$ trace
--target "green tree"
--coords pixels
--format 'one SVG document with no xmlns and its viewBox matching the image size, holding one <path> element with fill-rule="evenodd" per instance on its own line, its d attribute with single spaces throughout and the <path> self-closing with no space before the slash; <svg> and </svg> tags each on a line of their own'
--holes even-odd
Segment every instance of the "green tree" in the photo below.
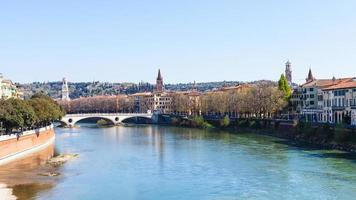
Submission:
<svg viewBox="0 0 356 200">
<path fill-rule="evenodd" d="M 285 74 L 281 74 L 281 76 L 278 82 L 278 86 L 279 90 L 281 90 L 284 94 L 284 98 L 287 100 L 291 97 L 292 91 L 288 83 L 288 81 L 284 75 Z"/>
<path fill-rule="evenodd" d="M 31 99 L 26 101 L 12 98 L 7 100 L 0 100 L 0 121 L 2 126 L 6 131 L 8 133 L 15 129 L 22 130 L 25 128 L 31 128 L 35 125 L 39 125 L 41 126 L 46 125 L 55 120 L 57 120 L 64 116 L 64 112 L 61 108 L 54 100 L 49 97 L 42 94 L 35 94 Z"/>
<path fill-rule="evenodd" d="M 28 100 L 29 104 L 33 107 L 34 111 L 37 115 L 39 124 L 37 125 L 43 125 L 41 126 L 48 124 L 53 121 L 61 119 L 64 115 L 65 114 L 61 107 L 54 100 L 47 96 L 42 94 L 36 94 L 32 96 L 30 100 Z"/>
<path fill-rule="evenodd" d="M 5 128 L 6 133 L 8 133 L 12 131 L 13 129 L 23 125 L 24 123 L 23 119 L 22 119 L 20 114 L 17 113 L 15 108 L 13 106 L 9 101 L 1 100 L 0 103 L 0 120 L 2 124 L 3 128 Z"/>
<path fill-rule="evenodd" d="M 31 128 L 37 121 L 38 120 L 32 107 L 25 101 L 17 99 L 11 99 L 13 98 L 6 100 L 2 100 L 0 103 L 0 122 L 1 120 L 3 126 L 6 130 L 6 132 L 10 132 L 14 129 L 16 129 Z"/>
<path fill-rule="evenodd" d="M 220 121 L 220 126 L 222 127 L 226 127 L 230 125 L 230 119 L 228 115 L 227 115 L 222 119 Z"/>
<path fill-rule="evenodd" d="M 23 120 L 23 124 L 18 128 L 31 128 L 38 120 L 38 119 L 31 105 L 26 101 L 25 101 L 18 99 L 9 99 L 10 103 Z"/>
</svg>

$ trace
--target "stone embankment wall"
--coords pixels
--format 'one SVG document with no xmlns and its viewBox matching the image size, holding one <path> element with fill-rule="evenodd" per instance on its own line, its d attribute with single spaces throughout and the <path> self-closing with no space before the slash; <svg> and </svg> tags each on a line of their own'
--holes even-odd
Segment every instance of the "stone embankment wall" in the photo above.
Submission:
<svg viewBox="0 0 356 200">
<path fill-rule="evenodd" d="M 4 164 L 16 159 L 26 156 L 26 155 L 41 149 L 49 145 L 54 141 L 55 135 L 53 125 L 34 130 L 26 131 L 19 135 L 14 134 L 10 135 L 6 135 L 0 136 L 0 165 Z"/>
</svg>

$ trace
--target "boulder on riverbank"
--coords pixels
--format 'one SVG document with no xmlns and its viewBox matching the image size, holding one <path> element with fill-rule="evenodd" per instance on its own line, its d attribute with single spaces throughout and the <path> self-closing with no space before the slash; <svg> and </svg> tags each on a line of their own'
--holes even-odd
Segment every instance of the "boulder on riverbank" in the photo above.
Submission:
<svg viewBox="0 0 356 200">
<path fill-rule="evenodd" d="M 42 176 L 53 177 L 58 176 L 61 174 L 58 172 L 47 172 L 43 173 L 39 173 L 38 175 Z"/>
<path fill-rule="evenodd" d="M 47 163 L 48 164 L 52 166 L 57 167 L 62 165 L 68 161 L 73 159 L 79 156 L 78 154 L 61 154 L 59 155 L 54 157 L 48 160 Z"/>
</svg>

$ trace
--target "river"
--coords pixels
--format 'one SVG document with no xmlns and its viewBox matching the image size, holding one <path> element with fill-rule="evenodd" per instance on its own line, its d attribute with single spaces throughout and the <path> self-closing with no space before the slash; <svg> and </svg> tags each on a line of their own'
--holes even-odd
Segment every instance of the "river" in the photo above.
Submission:
<svg viewBox="0 0 356 200">
<path fill-rule="evenodd" d="M 200 200 L 263 199 L 353 199 L 356 195 L 356 157 L 347 153 L 337 151 L 310 149 L 288 145 L 285 141 L 271 137 L 253 134 L 234 134 L 226 132 L 209 131 L 197 129 L 157 126 L 123 126 L 107 128 L 99 128 L 83 124 L 80 128 L 70 129 L 57 128 L 55 146 L 50 147 L 44 153 L 34 155 L 26 161 L 13 162 L 10 166 L 0 167 L 0 182 L 5 183 L 13 190 L 13 194 L 24 200 L 34 199 L 39 200 L 92 200 L 129 199 L 182 200 L 195 199 Z M 61 175 L 56 177 L 46 177 L 40 176 L 38 171 L 49 170 L 42 165 L 49 155 L 53 155 L 53 148 L 56 153 L 78 153 L 79 157 L 55 169 Z"/>
</svg>

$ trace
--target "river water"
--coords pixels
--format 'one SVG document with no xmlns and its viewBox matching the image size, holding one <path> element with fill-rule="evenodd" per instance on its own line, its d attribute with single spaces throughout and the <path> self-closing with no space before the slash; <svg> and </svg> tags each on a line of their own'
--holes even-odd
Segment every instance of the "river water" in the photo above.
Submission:
<svg viewBox="0 0 356 200">
<path fill-rule="evenodd" d="M 41 163 L 48 155 L 37 158 L 35 154 L 31 159 L 32 164 L 18 162 L 8 167 L 0 168 L 0 181 L 13 188 L 13 193 L 21 199 L 58 200 L 67 200 L 154 199 L 158 200 L 175 199 L 185 200 L 192 199 L 201 200 L 264 199 L 356 199 L 356 157 L 343 152 L 301 148 L 289 145 L 285 141 L 271 137 L 252 134 L 240 134 L 184 128 L 152 126 L 133 126 L 127 127 L 97 128 L 87 125 L 83 125 L 79 128 L 73 129 L 56 129 L 55 153 L 78 153 L 79 157 L 54 170 L 62 174 L 57 177 L 40 177 L 37 170 L 49 170 Z M 45 151 L 54 154 L 51 150 Z"/>
</svg>

